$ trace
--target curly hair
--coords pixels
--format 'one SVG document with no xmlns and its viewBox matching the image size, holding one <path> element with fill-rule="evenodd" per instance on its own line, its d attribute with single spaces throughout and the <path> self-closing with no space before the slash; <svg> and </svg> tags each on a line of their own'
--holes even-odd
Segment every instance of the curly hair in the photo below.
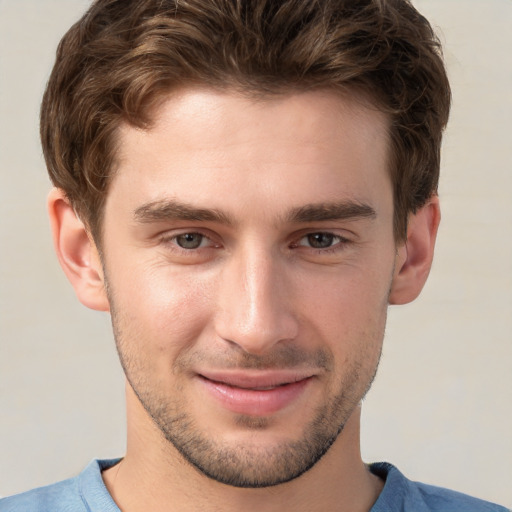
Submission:
<svg viewBox="0 0 512 512">
<path fill-rule="evenodd" d="M 394 189 L 394 231 L 397 242 L 406 238 L 408 215 L 424 205 L 438 189 L 441 138 L 448 119 L 451 95 L 438 39 L 428 21 L 406 0 L 95 0 L 85 14 L 63 37 L 57 51 L 56 61 L 45 92 L 41 109 L 41 140 L 48 170 L 54 185 L 61 188 L 98 243 L 101 238 L 102 215 L 109 184 L 114 174 L 118 127 L 124 122 L 145 129 L 151 126 L 152 113 L 159 100 L 175 88 L 195 84 L 224 89 L 228 87 L 246 93 L 265 96 L 293 91 L 325 88 L 342 91 L 363 91 L 390 118 L 390 154 L 389 171 Z"/>
</svg>

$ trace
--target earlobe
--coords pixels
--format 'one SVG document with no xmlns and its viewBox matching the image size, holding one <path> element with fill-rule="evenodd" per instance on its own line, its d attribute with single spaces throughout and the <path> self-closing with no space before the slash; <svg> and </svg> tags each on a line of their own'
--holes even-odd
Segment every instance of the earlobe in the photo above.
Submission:
<svg viewBox="0 0 512 512">
<path fill-rule="evenodd" d="M 102 265 L 96 245 L 83 223 L 77 216 L 72 206 L 61 189 L 55 188 L 49 194 L 47 203 L 55 250 L 61 266 L 76 292 L 78 299 L 86 306 L 94 310 L 109 311 L 109 305 L 105 288 Z"/>
<path fill-rule="evenodd" d="M 440 220 L 440 213 L 439 200 L 437 196 L 433 196 L 426 205 L 421 208 L 413 215 L 409 216 L 407 239 L 403 245 L 398 248 L 397 252 L 395 272 L 389 298 L 389 304 L 406 304 L 416 299 L 420 293 L 428 277 L 432 263 L 437 232 Z"/>
</svg>

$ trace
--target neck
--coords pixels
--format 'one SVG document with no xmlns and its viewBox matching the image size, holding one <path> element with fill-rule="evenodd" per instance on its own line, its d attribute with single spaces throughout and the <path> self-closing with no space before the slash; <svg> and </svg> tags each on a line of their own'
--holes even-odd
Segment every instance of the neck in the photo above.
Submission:
<svg viewBox="0 0 512 512">
<path fill-rule="evenodd" d="M 219 483 L 205 476 L 189 464 L 162 436 L 152 421 L 131 421 L 146 412 L 132 400 L 128 400 L 128 435 L 127 454 L 119 464 L 103 472 L 103 479 L 113 498 L 123 512 L 136 512 L 148 510 L 189 512 L 200 510 L 231 512 L 242 510 L 249 512 L 306 511 L 368 512 L 382 489 L 382 482 L 369 472 L 360 455 L 360 406 L 356 408 L 347 422 L 343 431 L 322 459 L 303 475 L 289 482 L 272 487 L 252 489 L 238 488 Z"/>
</svg>

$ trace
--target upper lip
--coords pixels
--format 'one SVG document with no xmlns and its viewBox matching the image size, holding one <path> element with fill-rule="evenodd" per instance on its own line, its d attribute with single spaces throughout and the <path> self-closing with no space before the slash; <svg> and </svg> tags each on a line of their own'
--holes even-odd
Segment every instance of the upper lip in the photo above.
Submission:
<svg viewBox="0 0 512 512">
<path fill-rule="evenodd" d="M 270 388 L 302 381 L 315 375 L 311 370 L 299 370 L 295 369 L 293 370 L 215 370 L 199 371 L 198 375 L 209 380 L 234 387 L 250 389 L 261 388 Z"/>
</svg>

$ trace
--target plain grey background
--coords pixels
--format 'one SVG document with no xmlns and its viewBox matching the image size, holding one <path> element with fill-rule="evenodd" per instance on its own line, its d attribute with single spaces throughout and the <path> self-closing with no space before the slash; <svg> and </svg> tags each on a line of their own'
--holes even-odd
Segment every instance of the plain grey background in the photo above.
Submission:
<svg viewBox="0 0 512 512">
<path fill-rule="evenodd" d="M 512 1 L 506 0 L 417 0 L 413 3 L 434 23 L 444 44 L 454 98 L 451 122 L 444 143 L 440 193 L 443 213 L 434 266 L 423 296 L 410 306 L 391 308 L 382 362 L 376 382 L 363 407 L 362 447 L 365 461 L 387 460 L 395 464 L 411 478 L 448 487 L 512 506 L 512 174 L 511 165 L 512 101 Z M 38 108 L 59 38 L 89 3 L 85 0 L 0 0 L 0 420 L 0 495 L 6 495 L 77 474 L 92 457 L 122 456 L 125 442 L 123 379 L 117 360 L 107 315 L 86 310 L 77 300 L 54 258 L 44 201 L 49 188 L 38 139 Z"/>
</svg>

